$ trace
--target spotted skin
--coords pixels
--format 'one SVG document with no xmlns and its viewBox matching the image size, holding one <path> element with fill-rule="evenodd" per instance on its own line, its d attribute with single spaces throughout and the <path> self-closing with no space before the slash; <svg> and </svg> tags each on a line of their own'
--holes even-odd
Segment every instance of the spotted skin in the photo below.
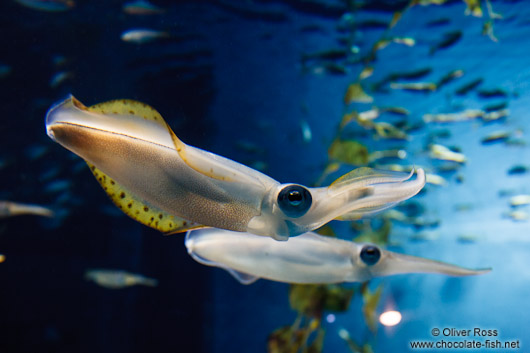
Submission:
<svg viewBox="0 0 530 353">
<path fill-rule="evenodd" d="M 205 227 L 200 225 L 172 215 L 158 208 L 148 204 L 128 190 L 124 188 L 112 179 L 99 170 L 91 163 L 87 162 L 93 175 L 115 205 L 124 213 L 135 220 L 145 225 L 155 229 L 165 234 L 171 234 L 183 232 L 191 229 L 195 229 Z"/>
</svg>

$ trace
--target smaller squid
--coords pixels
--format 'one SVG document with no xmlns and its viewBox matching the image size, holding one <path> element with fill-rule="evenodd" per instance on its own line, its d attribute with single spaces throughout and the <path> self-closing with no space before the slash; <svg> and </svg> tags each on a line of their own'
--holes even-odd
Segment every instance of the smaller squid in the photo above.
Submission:
<svg viewBox="0 0 530 353">
<path fill-rule="evenodd" d="M 411 179 L 413 174 L 378 171 L 368 168 L 358 168 L 338 179 L 328 187 L 308 188 L 298 184 L 283 184 L 253 169 L 228 159 L 186 144 L 179 139 L 157 111 L 143 103 L 130 100 L 116 100 L 87 107 L 71 96 L 48 110 L 46 118 L 46 131 L 50 138 L 86 160 L 96 178 L 115 204 L 125 213 L 139 222 L 168 234 L 204 227 L 213 227 L 271 237 L 279 241 L 313 230 L 334 219 L 352 220 L 386 209 L 417 194 L 425 184 L 425 172 L 418 168 L 416 179 Z"/>
<path fill-rule="evenodd" d="M 372 244 L 361 244 L 308 232 L 293 238 L 286 242 L 276 242 L 269 238 L 242 233 L 211 228 L 191 231 L 186 235 L 185 244 L 190 255 L 200 263 L 225 269 L 243 284 L 250 284 L 260 278 L 281 282 L 305 284 L 319 284 L 349 282 L 363 282 L 375 277 L 413 273 L 435 273 L 454 276 L 467 276 L 488 273 L 490 269 L 473 270 L 437 261 L 391 252 Z"/>
</svg>

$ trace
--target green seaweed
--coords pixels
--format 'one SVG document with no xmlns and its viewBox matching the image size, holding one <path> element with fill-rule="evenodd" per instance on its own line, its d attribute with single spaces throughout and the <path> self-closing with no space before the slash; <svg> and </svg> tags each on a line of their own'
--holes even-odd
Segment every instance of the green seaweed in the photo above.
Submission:
<svg viewBox="0 0 530 353">
<path fill-rule="evenodd" d="M 392 222 L 388 219 L 383 219 L 383 224 L 379 228 L 373 229 L 370 223 L 366 222 L 363 230 L 360 235 L 354 238 L 353 241 L 361 243 L 365 242 L 383 246 L 388 244 L 391 231 L 392 227 Z"/>
<path fill-rule="evenodd" d="M 347 289 L 338 285 L 308 285 L 294 284 L 290 286 L 289 295 L 289 300 L 291 308 L 307 316 L 318 318 L 321 318 L 323 311 L 336 311 L 343 312 L 348 310 L 350 301 L 354 293 L 354 289 Z"/>
<path fill-rule="evenodd" d="M 368 163 L 369 159 L 369 153 L 368 148 L 364 145 L 356 141 L 352 140 L 347 140 L 335 139 L 329 148 L 328 153 L 330 159 L 339 161 L 343 163 L 355 165 L 364 165 Z"/>
</svg>

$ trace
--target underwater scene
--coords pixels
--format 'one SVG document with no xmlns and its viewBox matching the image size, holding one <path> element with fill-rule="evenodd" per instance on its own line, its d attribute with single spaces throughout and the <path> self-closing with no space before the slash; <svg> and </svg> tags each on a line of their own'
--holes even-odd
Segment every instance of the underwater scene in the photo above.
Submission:
<svg viewBox="0 0 530 353">
<path fill-rule="evenodd" d="M 530 116 L 530 5 L 522 0 L 4 0 L 0 2 L 0 146 L 0 352 L 184 352 L 229 353 L 527 352 L 530 348 Z"/>
</svg>

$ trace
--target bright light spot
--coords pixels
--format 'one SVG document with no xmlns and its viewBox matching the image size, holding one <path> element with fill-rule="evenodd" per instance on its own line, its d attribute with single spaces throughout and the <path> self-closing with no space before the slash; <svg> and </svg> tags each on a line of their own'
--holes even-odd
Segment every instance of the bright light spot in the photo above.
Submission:
<svg viewBox="0 0 530 353">
<path fill-rule="evenodd" d="M 385 326 L 394 326 L 398 324 L 401 321 L 402 317 L 401 313 L 397 311 L 388 311 L 383 313 L 382 313 L 379 318 L 380 323 Z"/>
<path fill-rule="evenodd" d="M 4 262 L 6 258 L 5 255 L 1 254 L 0 255 L 0 263 Z"/>
<path fill-rule="evenodd" d="M 334 314 L 329 314 L 326 316 L 326 320 L 328 323 L 332 323 L 336 321 L 335 320 L 336 318 Z"/>
</svg>

